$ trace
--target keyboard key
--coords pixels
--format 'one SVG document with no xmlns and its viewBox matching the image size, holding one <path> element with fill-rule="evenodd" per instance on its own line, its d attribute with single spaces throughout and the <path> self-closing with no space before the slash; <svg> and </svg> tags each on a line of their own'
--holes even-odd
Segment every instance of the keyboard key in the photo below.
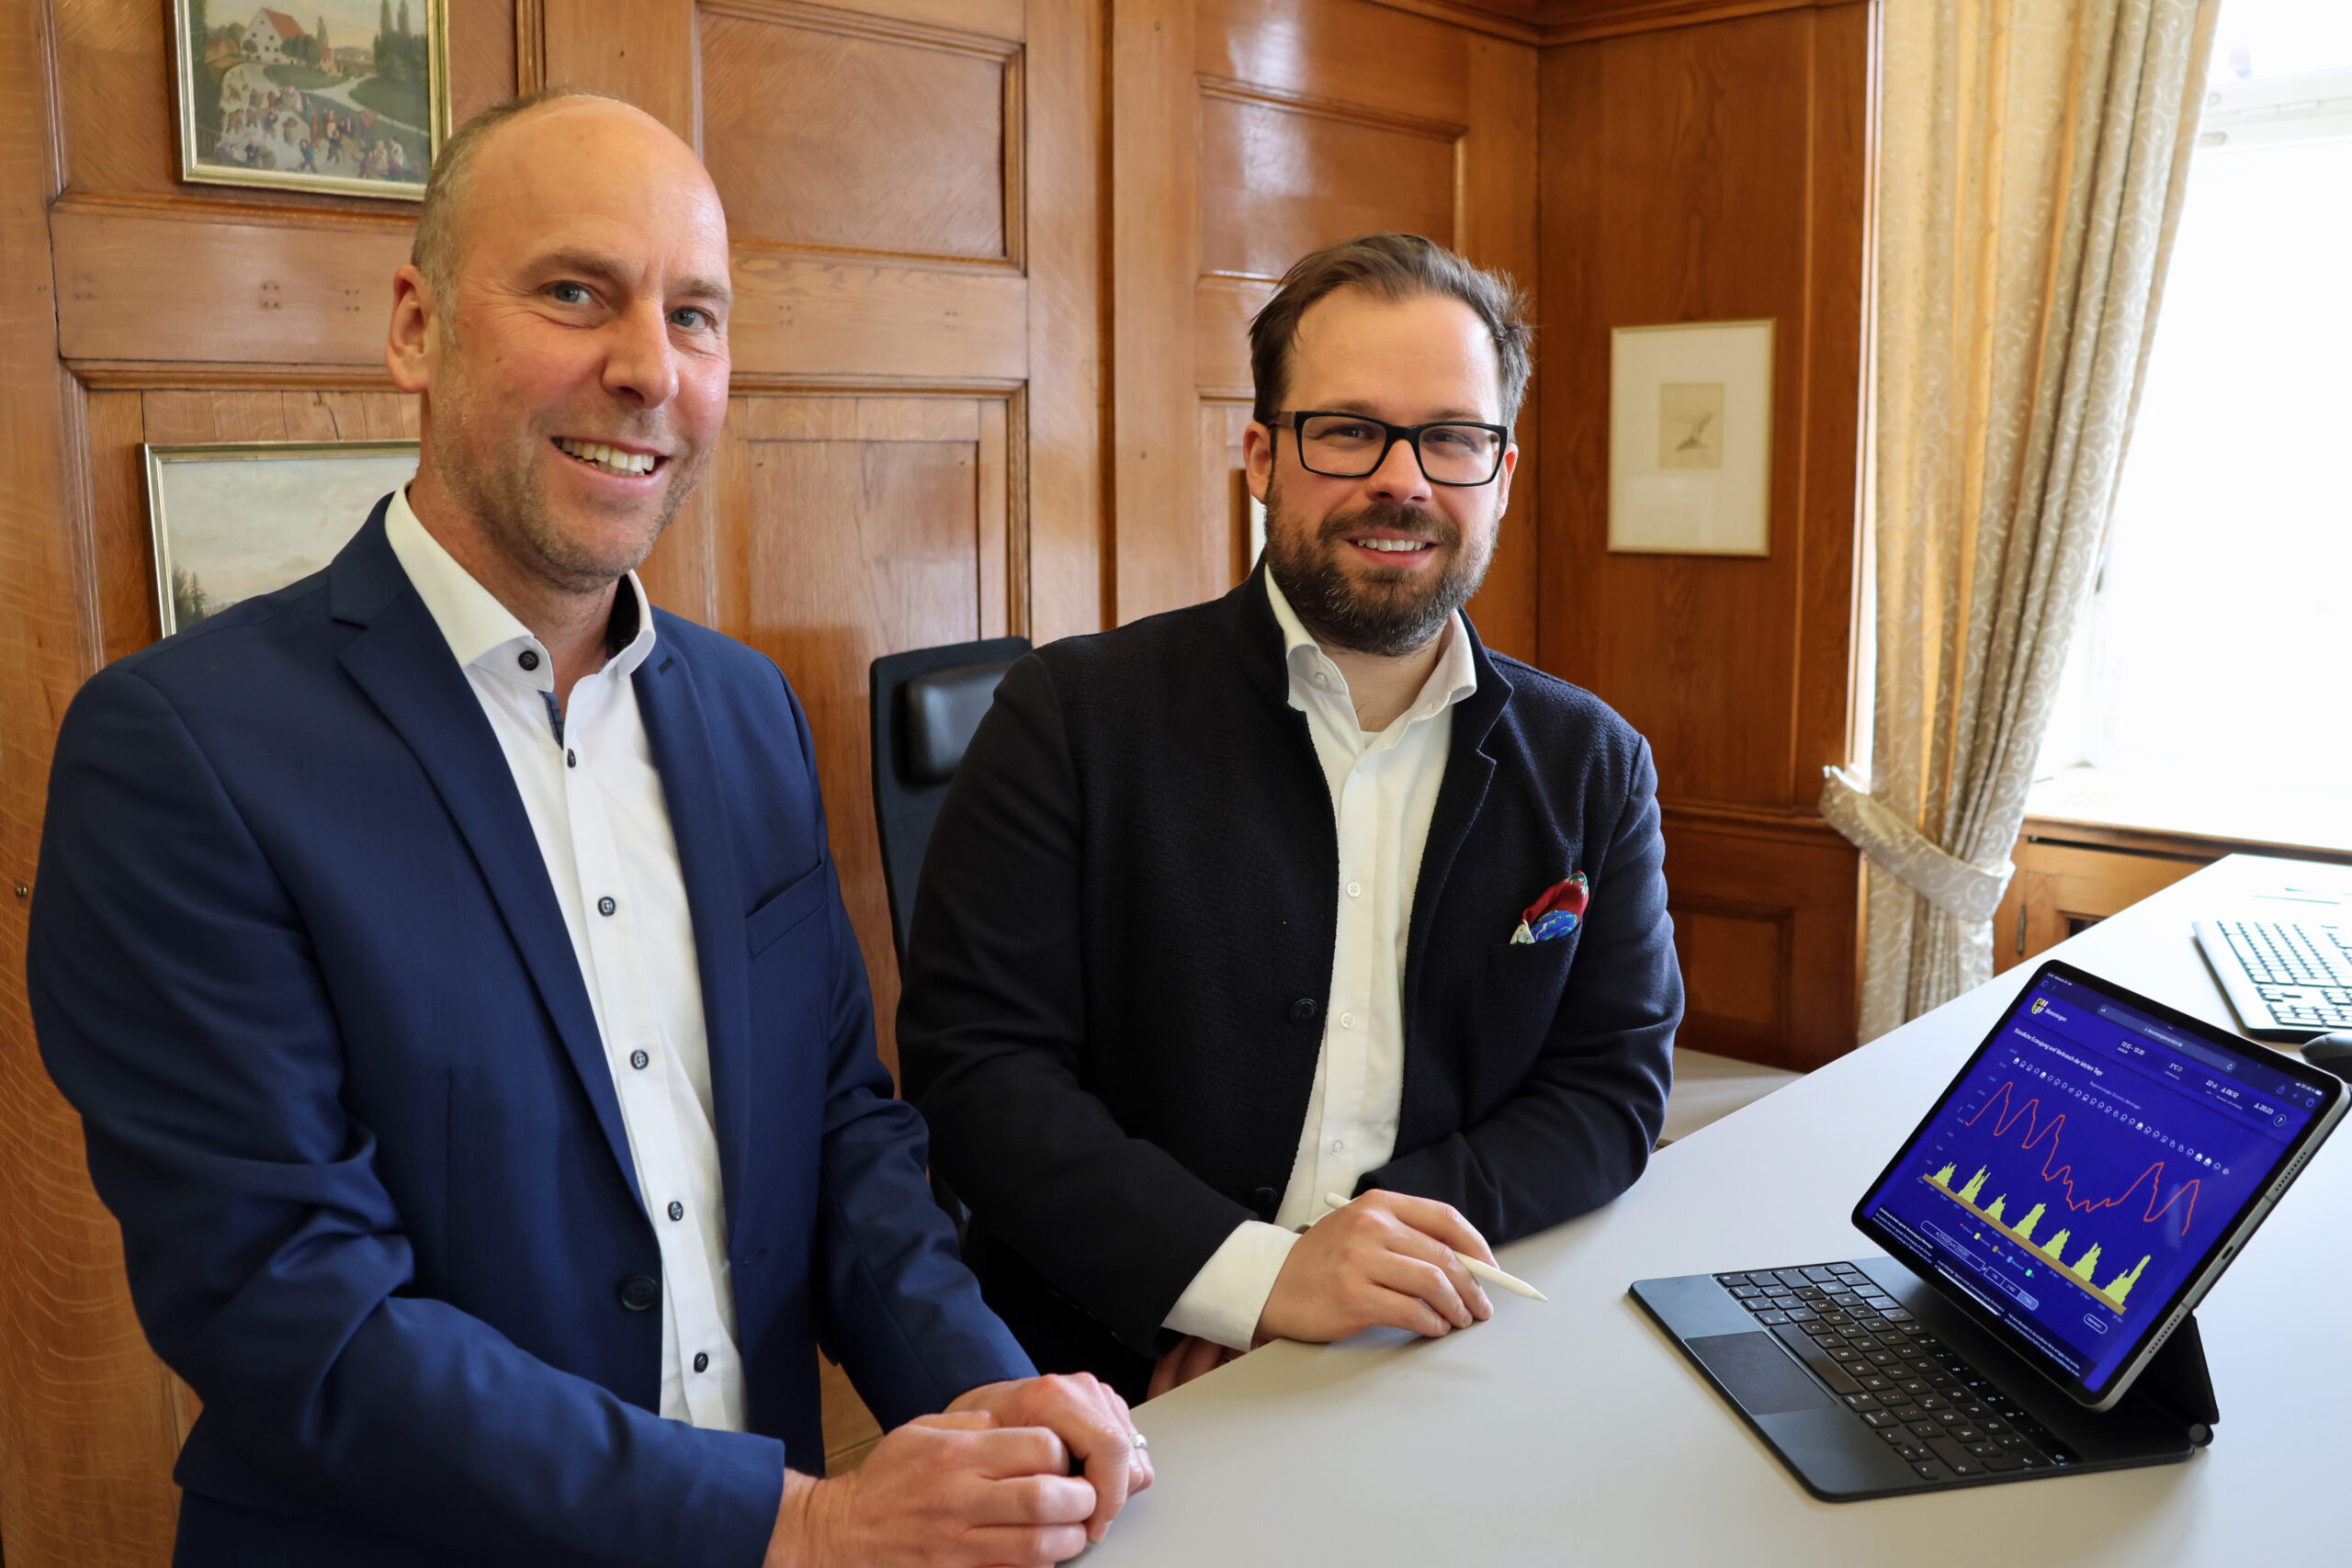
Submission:
<svg viewBox="0 0 2352 1568">
<path fill-rule="evenodd" d="M 1906 1441 L 1898 1446 L 1895 1450 L 1900 1457 L 1916 1464 L 1933 1460 L 1933 1452 L 1925 1444 L 1915 1441 Z"/>
<path fill-rule="evenodd" d="M 1899 1425 L 1894 1413 L 1881 1409 L 1863 1413 L 1862 1417 L 1873 1428 L 1886 1428 Z"/>
<path fill-rule="evenodd" d="M 1883 1408 L 1881 1402 L 1874 1394 L 1866 1392 L 1845 1395 L 1845 1401 L 1850 1408 L 1860 1412 L 1875 1411 Z"/>
<path fill-rule="evenodd" d="M 1915 1462 L 1913 1466 L 1916 1473 L 1924 1480 L 1939 1481 L 1949 1478 L 1949 1473 L 1939 1464 L 1932 1462 Z"/>
<path fill-rule="evenodd" d="M 1768 1325 L 1786 1325 L 1789 1321 L 1788 1315 L 1785 1312 L 1770 1309 L 1757 1311 L 1755 1315 L 1762 1322 Z"/>
<path fill-rule="evenodd" d="M 1983 1462 L 1989 1472 L 2001 1472 L 2023 1469 L 2023 1461 L 2016 1456 L 1997 1452 L 1983 1459 Z"/>
<path fill-rule="evenodd" d="M 1856 1380 L 1861 1387 L 1874 1393 L 1886 1393 L 1894 1389 L 1892 1380 L 1883 1375 L 1868 1371 L 1865 1362 L 1856 1371 Z M 1855 1363 L 1840 1363 L 1851 1369 L 1857 1368 Z"/>
<path fill-rule="evenodd" d="M 1901 1404 L 1895 1407 L 1895 1413 L 1899 1420 L 1910 1423 L 1925 1422 L 1928 1419 L 1928 1413 L 1912 1404 Z"/>
<path fill-rule="evenodd" d="M 1996 1444 L 1981 1441 L 1970 1442 L 1962 1438 L 1969 1452 L 1979 1459 L 1989 1459 L 2002 1452 Z"/>
</svg>

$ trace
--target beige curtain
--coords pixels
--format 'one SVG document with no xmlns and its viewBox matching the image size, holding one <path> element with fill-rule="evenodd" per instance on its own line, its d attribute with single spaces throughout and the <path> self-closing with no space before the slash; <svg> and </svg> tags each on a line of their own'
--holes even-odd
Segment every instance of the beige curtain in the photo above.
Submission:
<svg viewBox="0 0 2352 1568">
<path fill-rule="evenodd" d="M 1831 770 L 1820 808 L 1869 858 L 1861 1038 L 1871 1038 L 1990 977 L 1991 917 L 2006 886 L 2029 784 L 2076 618 L 2101 549 L 2177 225 L 2218 0 L 1886 0 L 1883 14 L 1872 478 L 1876 660 L 1873 749 L 1868 782 Z"/>
</svg>

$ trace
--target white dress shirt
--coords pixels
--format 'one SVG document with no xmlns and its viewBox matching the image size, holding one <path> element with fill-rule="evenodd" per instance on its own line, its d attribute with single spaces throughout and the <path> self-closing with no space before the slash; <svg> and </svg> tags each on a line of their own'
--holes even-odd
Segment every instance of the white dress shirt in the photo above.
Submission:
<svg viewBox="0 0 2352 1568">
<path fill-rule="evenodd" d="M 1360 1177 L 1393 1157 L 1400 1110 L 1405 1051 L 1402 982 L 1418 875 L 1450 748 L 1453 706 L 1476 692 L 1476 674 L 1459 613 L 1448 622 L 1438 660 L 1412 705 L 1376 736 L 1362 730 L 1344 675 L 1311 638 L 1269 572 L 1265 585 L 1283 637 L 1290 706 L 1304 712 L 1333 800 L 1338 839 L 1337 917 L 1331 982 L 1319 1057 L 1290 1180 L 1272 1224 L 1251 1220 L 1238 1227 L 1193 1278 L 1164 1322 L 1168 1328 L 1246 1351 L 1297 1231 L 1329 1212 L 1325 1193 L 1351 1193 Z"/>
<path fill-rule="evenodd" d="M 388 542 L 455 655 L 502 748 L 540 849 L 594 1012 L 620 1107 L 639 1184 L 659 1242 L 663 1279 L 660 1415 L 710 1428 L 744 1429 L 743 1376 L 737 1344 L 706 1030 L 695 942 L 673 831 L 631 679 L 657 639 L 649 604 L 633 572 L 620 590 L 636 598 L 638 632 L 628 645 L 575 685 L 559 716 L 548 649 L 423 527 L 401 491 L 392 497 L 386 518 Z"/>
</svg>

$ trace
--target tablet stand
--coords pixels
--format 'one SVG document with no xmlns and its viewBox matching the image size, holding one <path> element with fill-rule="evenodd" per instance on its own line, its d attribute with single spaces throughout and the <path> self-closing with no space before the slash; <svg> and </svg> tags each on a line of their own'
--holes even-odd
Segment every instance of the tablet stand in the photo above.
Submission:
<svg viewBox="0 0 2352 1568">
<path fill-rule="evenodd" d="M 2192 1444 L 2200 1448 L 2211 1442 L 2219 1416 L 2198 1324 L 2193 1313 L 2186 1316 L 2133 1382 L 2133 1394 L 2143 1396 L 2185 1423 Z"/>
</svg>

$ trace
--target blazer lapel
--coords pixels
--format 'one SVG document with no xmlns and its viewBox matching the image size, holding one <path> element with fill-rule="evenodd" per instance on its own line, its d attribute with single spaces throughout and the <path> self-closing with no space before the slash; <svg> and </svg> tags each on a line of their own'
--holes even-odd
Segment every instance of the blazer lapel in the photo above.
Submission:
<svg viewBox="0 0 2352 1568">
<path fill-rule="evenodd" d="M 1419 967 L 1438 906 L 1453 864 L 1476 819 L 1498 764 L 1485 745 L 1513 689 L 1489 658 L 1464 615 L 1463 621 L 1477 678 L 1476 690 L 1454 708 L 1449 755 L 1424 850 L 1409 927 L 1404 988 L 1409 1029 Z"/>
<path fill-rule="evenodd" d="M 701 983 L 715 1122 L 729 1236 L 741 1234 L 736 1219 L 748 1151 L 751 1051 L 743 906 L 716 755 L 690 664 L 682 653 L 659 642 L 635 675 L 634 683 L 672 824 L 689 907 Z"/>
<path fill-rule="evenodd" d="M 604 1134 L 633 1193 L 642 1200 L 611 1074 L 581 972 L 531 823 L 492 729 L 436 623 L 406 578 L 384 535 L 382 504 L 329 569 L 332 609 L 337 619 L 364 627 L 343 650 L 340 661 L 419 760 L 476 860 L 577 1073 Z"/>
</svg>

